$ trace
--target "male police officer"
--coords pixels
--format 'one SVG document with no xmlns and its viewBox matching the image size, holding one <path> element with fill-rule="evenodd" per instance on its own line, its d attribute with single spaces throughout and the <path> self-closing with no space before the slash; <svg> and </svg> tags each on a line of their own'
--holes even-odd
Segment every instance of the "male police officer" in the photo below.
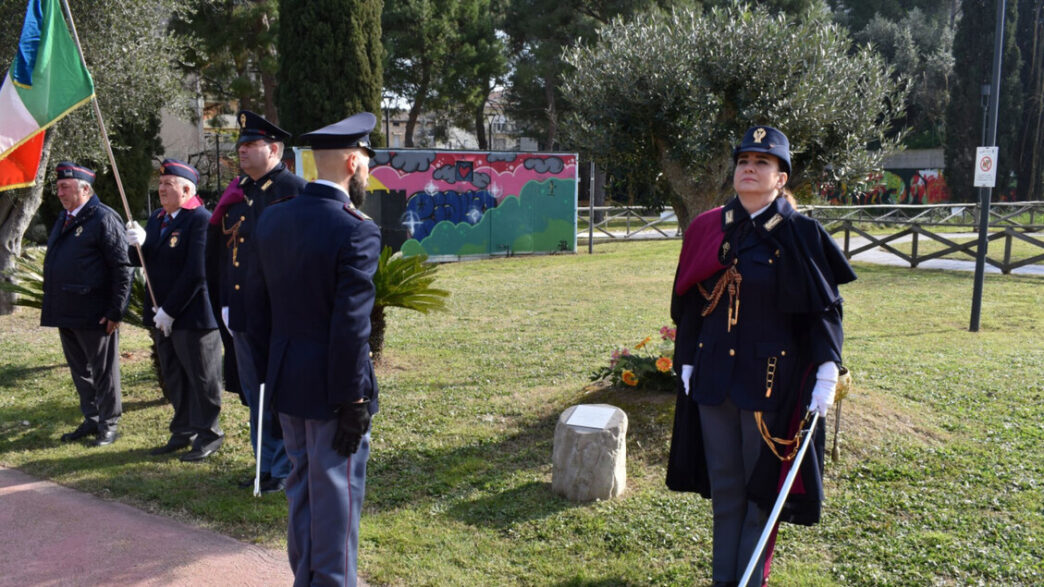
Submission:
<svg viewBox="0 0 1044 587">
<path fill-rule="evenodd" d="M 250 304 L 259 303 L 249 328 L 251 337 L 259 346 L 258 371 L 270 392 L 282 426 L 286 449 L 293 464 L 286 489 L 289 505 L 288 551 L 296 585 L 356 585 L 358 531 L 364 491 L 371 415 L 377 411 L 377 385 L 369 352 L 370 316 L 376 295 L 373 280 L 379 254 L 380 232 L 377 225 L 355 209 L 349 195 L 364 196 L 370 159 L 373 155 L 368 135 L 377 120 L 371 113 L 361 113 L 301 137 L 312 146 L 319 179 L 307 185 L 300 195 L 262 217 L 255 236 L 258 256 L 255 270 L 266 285 Z"/>
<path fill-rule="evenodd" d="M 95 446 L 109 445 L 118 438 L 117 424 L 122 412 L 118 346 L 118 328 L 126 309 L 132 276 L 128 267 L 127 246 L 121 220 L 115 211 L 101 203 L 91 188 L 96 174 L 86 167 L 64 160 L 56 167 L 58 196 L 65 210 L 50 233 L 44 264 L 44 290 L 40 325 L 58 327 L 62 345 L 79 398 L 84 421 L 74 430 L 61 436 L 61 440 L 67 443 L 96 433 Z"/>
<path fill-rule="evenodd" d="M 216 264 L 219 277 L 211 286 L 217 288 L 222 317 L 233 338 L 239 383 L 250 410 L 250 431 L 252 447 L 257 455 L 257 443 L 261 441 L 261 493 L 280 491 L 284 488 L 290 466 L 282 440 L 272 434 L 273 426 L 271 411 L 259 407 L 259 386 L 255 372 L 255 352 L 251 349 L 246 333 L 249 318 L 246 308 L 246 299 L 261 285 L 249 282 L 249 267 L 254 261 L 253 233 L 261 213 L 271 204 L 297 195 L 307 182 L 287 169 L 281 161 L 284 145 L 290 134 L 255 113 L 244 110 L 236 114 L 240 130 L 238 141 L 239 161 L 243 174 L 230 185 L 211 218 L 208 259 Z M 263 417 L 261 438 L 257 439 L 257 425 L 259 412 Z M 243 488 L 252 487 L 255 479 L 251 476 L 240 483 Z"/>
<path fill-rule="evenodd" d="M 222 445 L 224 435 L 219 425 L 221 402 L 221 343 L 205 280 L 204 254 L 209 214 L 196 195 L 197 169 L 183 162 L 168 158 L 161 163 L 159 185 L 160 209 L 151 215 L 144 230 L 134 221 L 127 229 L 130 245 L 141 245 L 157 307 L 145 300 L 144 323 L 153 326 L 151 333 L 155 342 L 164 382 L 164 393 L 173 406 L 174 414 L 169 427 L 171 435 L 167 443 L 150 451 L 152 455 L 168 454 L 192 445 L 192 450 L 182 456 L 181 461 L 200 461 L 210 456 Z M 141 264 L 136 251 L 131 250 L 131 262 Z"/>
</svg>

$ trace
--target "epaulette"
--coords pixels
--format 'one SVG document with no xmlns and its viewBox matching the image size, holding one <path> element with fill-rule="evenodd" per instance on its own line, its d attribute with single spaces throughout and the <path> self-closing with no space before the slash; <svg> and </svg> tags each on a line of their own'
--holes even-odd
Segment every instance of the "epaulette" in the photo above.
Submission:
<svg viewBox="0 0 1044 587">
<path fill-rule="evenodd" d="M 372 220 L 370 217 L 360 211 L 356 208 L 350 203 L 346 203 L 343 207 L 344 210 L 358 219 L 364 221 Z"/>
</svg>

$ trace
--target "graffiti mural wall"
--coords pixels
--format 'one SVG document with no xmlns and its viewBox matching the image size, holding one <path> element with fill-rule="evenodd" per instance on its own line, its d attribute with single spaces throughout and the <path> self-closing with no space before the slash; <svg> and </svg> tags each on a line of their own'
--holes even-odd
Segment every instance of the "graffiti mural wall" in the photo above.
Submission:
<svg viewBox="0 0 1044 587">
<path fill-rule="evenodd" d="M 379 150 L 371 163 L 368 200 L 362 209 L 381 225 L 384 243 L 408 256 L 424 253 L 435 259 L 528 253 L 576 252 L 577 168 L 575 154 L 408 150 Z M 298 151 L 298 168 L 306 179 L 315 178 L 309 152 Z"/>
<path fill-rule="evenodd" d="M 824 184 L 821 189 L 821 196 L 832 204 L 857 205 L 882 204 L 935 204 L 948 202 L 951 198 L 945 178 L 943 169 L 885 169 L 884 173 L 870 179 L 874 189 L 864 193 L 852 192 L 843 185 Z"/>
</svg>

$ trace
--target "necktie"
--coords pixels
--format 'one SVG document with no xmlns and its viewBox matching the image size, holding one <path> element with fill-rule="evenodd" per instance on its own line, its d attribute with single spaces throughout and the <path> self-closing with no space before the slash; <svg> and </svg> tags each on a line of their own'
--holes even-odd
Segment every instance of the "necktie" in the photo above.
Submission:
<svg viewBox="0 0 1044 587">
<path fill-rule="evenodd" d="M 63 230 L 67 229 L 73 222 L 75 218 L 75 216 L 71 213 L 67 212 L 63 227 Z"/>
<path fill-rule="evenodd" d="M 161 233 L 165 231 L 169 225 L 171 220 L 171 216 L 169 214 L 165 214 L 161 222 Z"/>
</svg>

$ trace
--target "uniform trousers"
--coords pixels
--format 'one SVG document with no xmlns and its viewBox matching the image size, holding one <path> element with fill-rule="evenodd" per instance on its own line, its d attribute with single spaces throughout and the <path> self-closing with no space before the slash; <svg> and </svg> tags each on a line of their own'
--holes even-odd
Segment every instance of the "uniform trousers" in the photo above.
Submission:
<svg viewBox="0 0 1044 587">
<path fill-rule="evenodd" d="M 222 350 L 220 335 L 216 329 L 193 329 L 173 330 L 170 336 L 165 336 L 157 329 L 152 329 L 151 333 L 156 346 L 164 383 L 164 395 L 173 406 L 174 414 L 169 427 L 172 439 L 188 439 L 194 437 L 193 448 L 198 449 L 216 449 L 223 441 L 223 433 L 220 427 Z"/>
<path fill-rule="evenodd" d="M 100 433 L 115 428 L 122 413 L 118 344 L 119 338 L 117 330 L 107 335 L 104 329 L 84 329 L 58 328 L 64 354 L 72 375 L 73 382 L 79 397 L 80 409 L 85 420 L 96 424 Z"/>
<path fill-rule="evenodd" d="M 739 409 L 727 398 L 722 404 L 715 406 L 700 404 L 699 410 L 711 491 L 713 522 L 713 549 L 712 576 L 714 581 L 738 581 L 743 575 L 767 521 L 768 513 L 747 498 L 747 485 L 764 446 L 764 441 L 757 427 L 753 412 Z M 755 587 L 762 585 L 765 555 L 764 550 L 748 584 Z M 763 416 L 767 425 L 771 423 L 772 415 L 766 412 Z"/>
<path fill-rule="evenodd" d="M 315 586 L 355 586 L 357 582 L 357 560 L 360 518 L 365 490 L 366 467 L 370 449 L 370 433 L 365 434 L 356 453 L 343 458 L 331 447 L 337 427 L 337 419 L 323 420 L 301 418 L 279 413 L 286 449 L 292 465 L 285 489 L 289 505 L 288 553 L 296 587 Z"/>
<path fill-rule="evenodd" d="M 290 462 L 285 449 L 283 440 L 274 436 L 273 432 L 274 410 L 264 408 L 271 405 L 270 397 L 265 398 L 264 406 L 260 406 L 260 388 L 255 367 L 254 355 L 245 332 L 231 331 L 234 343 L 239 379 L 243 393 L 249 407 L 250 417 L 249 427 L 251 444 L 255 455 L 257 454 L 258 437 L 257 433 L 258 413 L 262 414 L 260 473 L 267 473 L 276 478 L 287 478 L 290 468 Z"/>
</svg>

